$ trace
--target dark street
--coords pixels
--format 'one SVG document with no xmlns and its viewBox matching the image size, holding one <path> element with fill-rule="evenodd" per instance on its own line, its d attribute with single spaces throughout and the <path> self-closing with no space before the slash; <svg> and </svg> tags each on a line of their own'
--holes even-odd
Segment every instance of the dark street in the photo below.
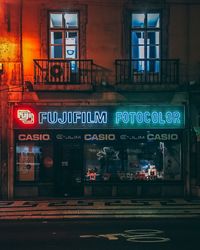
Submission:
<svg viewBox="0 0 200 250">
<path fill-rule="evenodd" d="M 98 250 L 102 249 L 129 250 L 135 249 L 140 250 L 155 250 L 159 249 L 172 250 L 193 250 L 198 249 L 200 230 L 200 220 L 196 219 L 165 219 L 161 220 L 145 219 L 115 220 L 75 220 L 53 221 L 36 221 L 0 222 L 0 237 L 1 249 L 6 250 L 13 250 L 18 249 L 22 250 L 27 249 L 31 250 L 33 249 L 42 250 L 46 249 L 67 250 Z"/>
</svg>

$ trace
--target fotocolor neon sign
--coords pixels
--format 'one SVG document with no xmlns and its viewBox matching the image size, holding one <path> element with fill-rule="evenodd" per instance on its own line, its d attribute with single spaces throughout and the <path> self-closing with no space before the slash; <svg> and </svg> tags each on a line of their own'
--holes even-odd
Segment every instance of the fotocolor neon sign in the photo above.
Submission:
<svg viewBox="0 0 200 250">
<path fill-rule="evenodd" d="M 181 113 L 178 111 L 172 111 L 174 112 L 169 111 L 163 112 L 154 111 L 152 112 L 146 111 L 130 112 L 124 111 L 122 112 L 116 112 L 115 119 L 115 123 L 116 125 L 121 124 L 132 124 L 130 125 L 139 124 L 152 124 L 163 125 L 168 124 L 172 124 L 176 125 L 181 124 Z"/>
<path fill-rule="evenodd" d="M 35 108 L 31 107 L 16 107 L 14 112 L 15 128 L 43 128 L 54 129 L 58 128 L 65 129 L 104 129 L 108 128 L 117 129 L 139 129 L 172 128 L 184 128 L 185 122 L 184 106 L 127 106 L 125 107 L 78 107 L 48 108 L 39 107 Z"/>
</svg>

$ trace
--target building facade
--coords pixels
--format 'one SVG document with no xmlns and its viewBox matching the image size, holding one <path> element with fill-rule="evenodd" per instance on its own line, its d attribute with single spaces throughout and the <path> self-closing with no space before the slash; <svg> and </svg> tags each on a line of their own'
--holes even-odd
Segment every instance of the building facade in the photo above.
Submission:
<svg viewBox="0 0 200 250">
<path fill-rule="evenodd" d="M 198 28 L 200 5 L 200 1 L 172 0 L 161 1 L 89 0 L 66 1 L 60 0 L 54 2 L 46 0 L 1 0 L 0 5 L 0 27 L 2 31 L 0 38 L 1 128 L 0 148 L 1 152 L 1 166 L 0 173 L 2 198 L 75 196 L 88 197 L 169 197 L 200 196 L 200 107 L 199 94 L 200 86 L 199 49 L 200 33 Z"/>
</svg>

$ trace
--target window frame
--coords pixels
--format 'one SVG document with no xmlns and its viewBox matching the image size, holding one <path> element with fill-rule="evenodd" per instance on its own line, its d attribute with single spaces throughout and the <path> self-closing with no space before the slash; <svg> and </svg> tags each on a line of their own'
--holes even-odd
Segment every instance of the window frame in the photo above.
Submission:
<svg viewBox="0 0 200 250">
<path fill-rule="evenodd" d="M 70 10 L 68 11 L 49 11 L 48 16 L 48 56 L 50 60 L 56 60 L 79 59 L 80 57 L 80 35 L 81 31 L 80 18 L 80 11 L 76 10 Z M 77 34 L 77 41 L 75 45 L 76 45 L 77 49 L 77 56 L 74 58 L 66 57 L 66 36 L 66 32 L 76 32 Z M 62 39 L 63 41 L 61 45 L 62 46 L 62 58 L 58 58 L 52 57 L 51 52 L 51 47 L 53 46 L 58 47 L 56 46 L 61 46 L 59 45 L 55 46 L 55 44 L 51 43 L 51 32 L 61 32 L 62 34 Z M 77 14 L 77 28 L 68 28 L 64 26 L 65 20 L 64 15 L 68 13 L 71 14 Z M 62 14 L 62 23 L 63 23 L 62 27 L 58 27 L 52 28 L 50 25 L 50 20 L 51 14 Z"/>
<path fill-rule="evenodd" d="M 148 68 L 147 64 L 147 60 L 151 61 L 152 60 L 161 60 L 162 56 L 162 14 L 160 10 L 145 10 L 147 11 L 137 10 L 135 11 L 133 10 L 130 11 L 129 25 L 130 29 L 129 30 L 129 41 L 130 39 L 129 46 L 129 59 L 132 60 L 144 60 L 144 71 L 145 73 L 149 71 Z M 133 57 L 133 52 L 132 52 L 134 47 L 132 40 L 132 33 L 135 32 L 143 32 L 144 34 L 144 58 L 139 58 Z M 144 14 L 144 27 L 133 27 L 132 24 L 132 15 L 134 14 Z M 159 14 L 160 22 L 160 24 L 158 28 L 156 27 L 148 27 L 148 17 L 147 19 L 148 14 Z M 152 45 L 147 43 L 148 35 L 149 32 L 159 32 L 159 44 L 156 43 Z M 147 57 L 148 46 L 149 47 L 155 47 L 156 50 L 157 45 L 159 48 L 159 56 L 157 57 Z M 134 46 L 136 47 L 141 47 L 139 46 Z"/>
</svg>

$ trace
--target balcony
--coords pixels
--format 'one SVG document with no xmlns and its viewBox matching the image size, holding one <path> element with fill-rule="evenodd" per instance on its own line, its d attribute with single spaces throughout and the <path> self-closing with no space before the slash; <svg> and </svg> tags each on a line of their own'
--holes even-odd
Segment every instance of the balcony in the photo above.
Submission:
<svg viewBox="0 0 200 250">
<path fill-rule="evenodd" d="M 34 90 L 78 90 L 82 91 L 87 90 L 92 90 L 92 76 L 93 60 L 81 60 L 75 59 L 71 60 L 65 59 L 67 60 L 58 60 L 38 59 L 34 59 Z"/>
<path fill-rule="evenodd" d="M 116 73 L 116 81 L 117 85 L 123 86 L 123 85 L 135 87 L 149 87 L 151 90 L 153 86 L 158 89 L 161 88 L 177 87 L 179 84 L 179 59 L 174 60 L 168 59 L 161 60 L 155 59 L 151 59 L 143 60 L 145 59 L 125 60 L 119 59 L 115 61 Z"/>
</svg>

